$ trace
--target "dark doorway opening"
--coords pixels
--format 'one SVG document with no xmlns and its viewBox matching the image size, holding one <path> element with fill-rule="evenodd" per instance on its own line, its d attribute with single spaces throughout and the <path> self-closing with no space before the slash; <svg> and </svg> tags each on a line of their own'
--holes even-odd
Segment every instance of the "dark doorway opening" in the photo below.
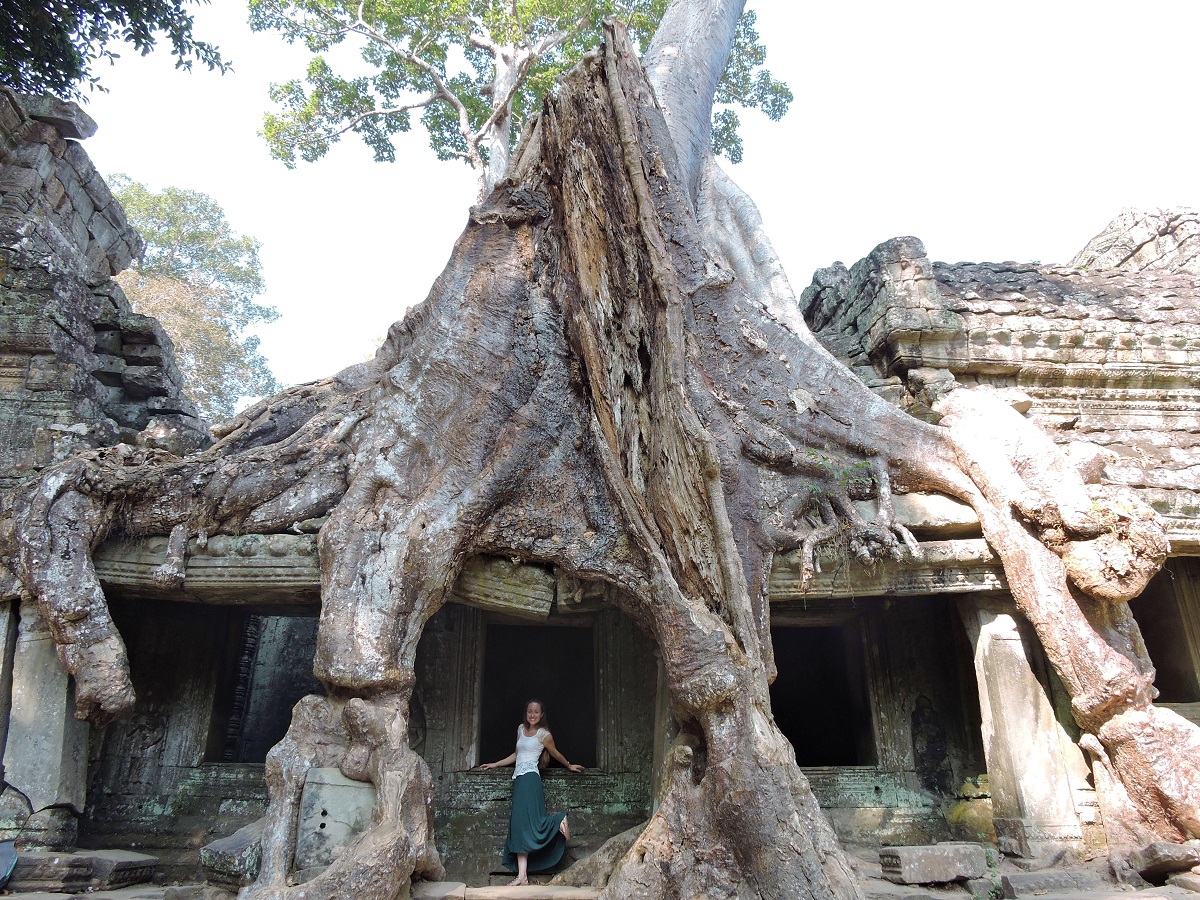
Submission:
<svg viewBox="0 0 1200 900">
<path fill-rule="evenodd" d="M 1197 584 L 1200 579 L 1200 563 L 1191 559 L 1170 559 L 1141 595 L 1128 605 L 1139 626 L 1147 651 L 1156 670 L 1155 686 L 1160 692 L 1159 703 L 1196 703 L 1200 701 L 1200 608 L 1197 598 Z"/>
<path fill-rule="evenodd" d="M 313 674 L 318 619 L 305 616 L 263 616 L 234 612 L 227 634 L 223 665 L 216 692 L 216 699 L 206 755 L 207 762 L 263 763 L 269 750 L 284 737 L 290 724 L 292 708 L 304 695 L 325 693 L 323 687 Z"/>
<path fill-rule="evenodd" d="M 596 693 L 593 631 L 590 627 L 529 626 L 493 624 L 487 626 L 481 702 L 480 759 L 486 762 L 502 759 L 513 752 L 525 702 L 531 698 L 539 698 L 544 704 L 549 725 L 557 747 L 569 761 L 591 767 L 596 764 Z M 558 762 L 551 760 L 550 767 L 557 767 Z"/>
<path fill-rule="evenodd" d="M 773 713 L 777 724 L 794 747 L 799 766 L 838 766 L 871 765 L 876 762 L 858 628 L 849 625 L 833 627 L 774 627 L 772 633 L 778 676 L 770 690 Z"/>
</svg>

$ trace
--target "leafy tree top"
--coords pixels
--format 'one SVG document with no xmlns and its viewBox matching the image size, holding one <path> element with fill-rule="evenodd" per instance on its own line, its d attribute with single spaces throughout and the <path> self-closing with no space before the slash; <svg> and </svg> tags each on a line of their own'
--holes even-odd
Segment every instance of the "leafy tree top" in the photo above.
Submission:
<svg viewBox="0 0 1200 900">
<path fill-rule="evenodd" d="M 241 396 L 261 396 L 281 389 L 258 350 L 258 338 L 244 333 L 249 327 L 279 318 L 275 308 L 254 301 L 264 290 L 259 254 L 260 244 L 255 238 L 235 233 L 219 203 L 204 193 L 169 187 L 157 193 L 119 173 L 107 180 L 130 220 L 146 240 L 146 251 L 133 269 L 118 278 L 135 309 L 159 319 L 175 344 L 178 362 L 186 378 L 186 389 L 206 419 L 213 421 L 231 417 Z"/>
<path fill-rule="evenodd" d="M 418 110 L 439 159 L 462 159 L 479 172 L 484 191 L 502 176 L 514 137 L 558 77 L 599 41 L 604 18 L 619 17 L 641 45 L 647 45 L 667 7 L 667 0 L 278 0 L 250 0 L 251 26 L 256 30 L 278 29 L 289 42 L 302 43 L 314 54 L 304 78 L 272 86 L 271 98 L 281 107 L 265 116 L 264 133 L 273 155 L 289 166 L 321 158 L 346 132 L 357 133 L 373 150 L 377 161 L 394 161 L 393 135 L 410 130 L 413 112 Z M 714 149 L 737 163 L 743 157 L 735 106 L 757 108 L 776 121 L 786 112 L 793 93 L 764 68 L 765 52 L 755 28 L 756 15 L 748 10 L 739 22 L 730 60 L 719 90 L 713 130 Z M 334 67 L 345 59 L 335 48 L 348 43 L 358 49 L 371 74 L 341 74 Z"/>
<path fill-rule="evenodd" d="M 46 0 L 40 3 L 5 0 L 0 4 L 0 81 L 22 93 L 48 92 L 71 98 L 81 98 L 80 84 L 102 89 L 94 67 L 99 61 L 118 57 L 111 44 L 128 43 L 143 55 L 148 54 L 160 34 L 170 42 L 178 67 L 190 69 L 195 61 L 224 72 L 228 67 L 214 45 L 194 39 L 192 15 L 183 9 L 191 0 Z"/>
</svg>

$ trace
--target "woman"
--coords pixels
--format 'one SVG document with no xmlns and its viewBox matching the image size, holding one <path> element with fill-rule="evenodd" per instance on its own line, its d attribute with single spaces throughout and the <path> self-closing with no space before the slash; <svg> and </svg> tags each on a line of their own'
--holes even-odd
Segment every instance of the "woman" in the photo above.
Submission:
<svg viewBox="0 0 1200 900">
<path fill-rule="evenodd" d="M 584 766 L 570 764 L 558 750 L 548 729 L 543 706 L 539 700 L 530 700 L 525 707 L 524 723 L 518 726 L 516 751 L 501 761 L 481 765 L 484 770 L 515 764 L 508 839 L 504 847 L 503 864 L 506 869 L 518 872 L 511 885 L 528 885 L 528 873 L 548 870 L 558 863 L 563 854 L 569 834 L 566 813 L 547 815 L 543 787 L 539 771 L 539 760 L 545 750 L 573 773 L 582 773 Z"/>
</svg>

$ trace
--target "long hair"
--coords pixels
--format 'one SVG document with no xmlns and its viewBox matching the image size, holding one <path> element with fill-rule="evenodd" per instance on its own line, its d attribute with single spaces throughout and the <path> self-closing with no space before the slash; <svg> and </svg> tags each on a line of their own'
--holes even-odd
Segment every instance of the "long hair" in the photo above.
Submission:
<svg viewBox="0 0 1200 900">
<path fill-rule="evenodd" d="M 548 720 L 545 704 L 539 699 L 535 698 L 527 700 L 522 709 L 521 719 L 520 723 L 523 728 L 527 726 L 526 714 L 529 706 L 534 703 L 538 704 L 542 711 L 542 717 L 539 723 L 538 727 L 543 728 L 549 731 Z"/>
<path fill-rule="evenodd" d="M 526 715 L 528 710 L 528 706 L 535 703 L 538 704 L 542 712 L 542 717 L 537 728 L 543 728 L 549 731 L 548 723 L 545 704 L 538 698 L 532 698 L 526 701 L 522 711 L 521 728 L 523 734 L 527 724 Z M 549 751 L 544 748 L 539 756 L 538 764 L 539 770 L 543 770 L 549 765 L 550 759 Z"/>
</svg>

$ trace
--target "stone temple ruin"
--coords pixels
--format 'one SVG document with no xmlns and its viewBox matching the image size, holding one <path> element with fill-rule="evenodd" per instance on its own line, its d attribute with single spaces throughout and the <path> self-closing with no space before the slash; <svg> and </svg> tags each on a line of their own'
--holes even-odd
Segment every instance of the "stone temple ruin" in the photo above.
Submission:
<svg viewBox="0 0 1200 900">
<path fill-rule="evenodd" d="M 771 690 L 774 712 L 835 831 L 848 843 L 907 845 L 949 840 L 996 842 L 1005 854 L 1037 858 L 1063 850 L 1078 857 L 1104 849 L 1103 810 L 1061 686 L 1008 594 L 1003 571 L 970 508 L 940 495 L 897 495 L 896 514 L 920 541 L 920 556 L 868 566 L 829 556 L 807 586 L 787 559 L 777 559 L 769 586 L 778 677 Z M 1131 486 L 1166 522 L 1173 556 L 1132 608 L 1158 675 L 1159 703 L 1200 724 L 1200 219 L 1192 212 L 1122 216 L 1068 265 L 937 263 L 913 237 L 887 241 L 848 270 L 840 264 L 819 271 L 799 302 L 812 332 L 876 392 L 922 419 L 955 383 L 993 385 L 1052 435 L 1090 480 Z M 138 699 L 134 715 L 97 730 L 74 718 L 73 687 L 32 602 L 8 603 L 0 616 L 0 738 L 4 746 L 0 833 L 34 849 L 127 848 L 154 855 L 161 879 L 196 878 L 203 859 L 208 880 L 234 889 L 254 874 L 254 824 L 266 811 L 263 758 L 286 731 L 295 702 L 322 689 L 311 673 L 321 586 L 315 540 L 322 520 L 308 520 L 286 532 L 192 539 L 182 588 L 154 576 L 167 551 L 167 537 L 104 543 L 94 562 L 128 652 Z M 583 778 L 547 773 L 548 802 L 571 811 L 573 858 L 580 859 L 649 816 L 674 729 L 655 648 L 600 590 L 545 567 L 480 556 L 466 566 L 450 603 L 429 622 L 421 641 L 409 739 L 434 774 L 437 846 L 451 877 L 486 884 L 505 836 L 510 774 L 474 768 L 508 753 L 520 702 L 536 693 L 544 700 L 559 743 L 589 769 Z M 138 239 L 79 144 L 96 127 L 73 105 L 1 91 L 0 113 L 0 548 L 12 552 L 6 493 L 77 449 L 122 443 L 188 452 L 211 440 L 184 393 L 169 339 L 154 320 L 133 313 L 113 279 L 139 251 Z M 305 787 L 294 870 L 321 870 L 370 817 L 373 788 L 320 768 Z"/>
</svg>

